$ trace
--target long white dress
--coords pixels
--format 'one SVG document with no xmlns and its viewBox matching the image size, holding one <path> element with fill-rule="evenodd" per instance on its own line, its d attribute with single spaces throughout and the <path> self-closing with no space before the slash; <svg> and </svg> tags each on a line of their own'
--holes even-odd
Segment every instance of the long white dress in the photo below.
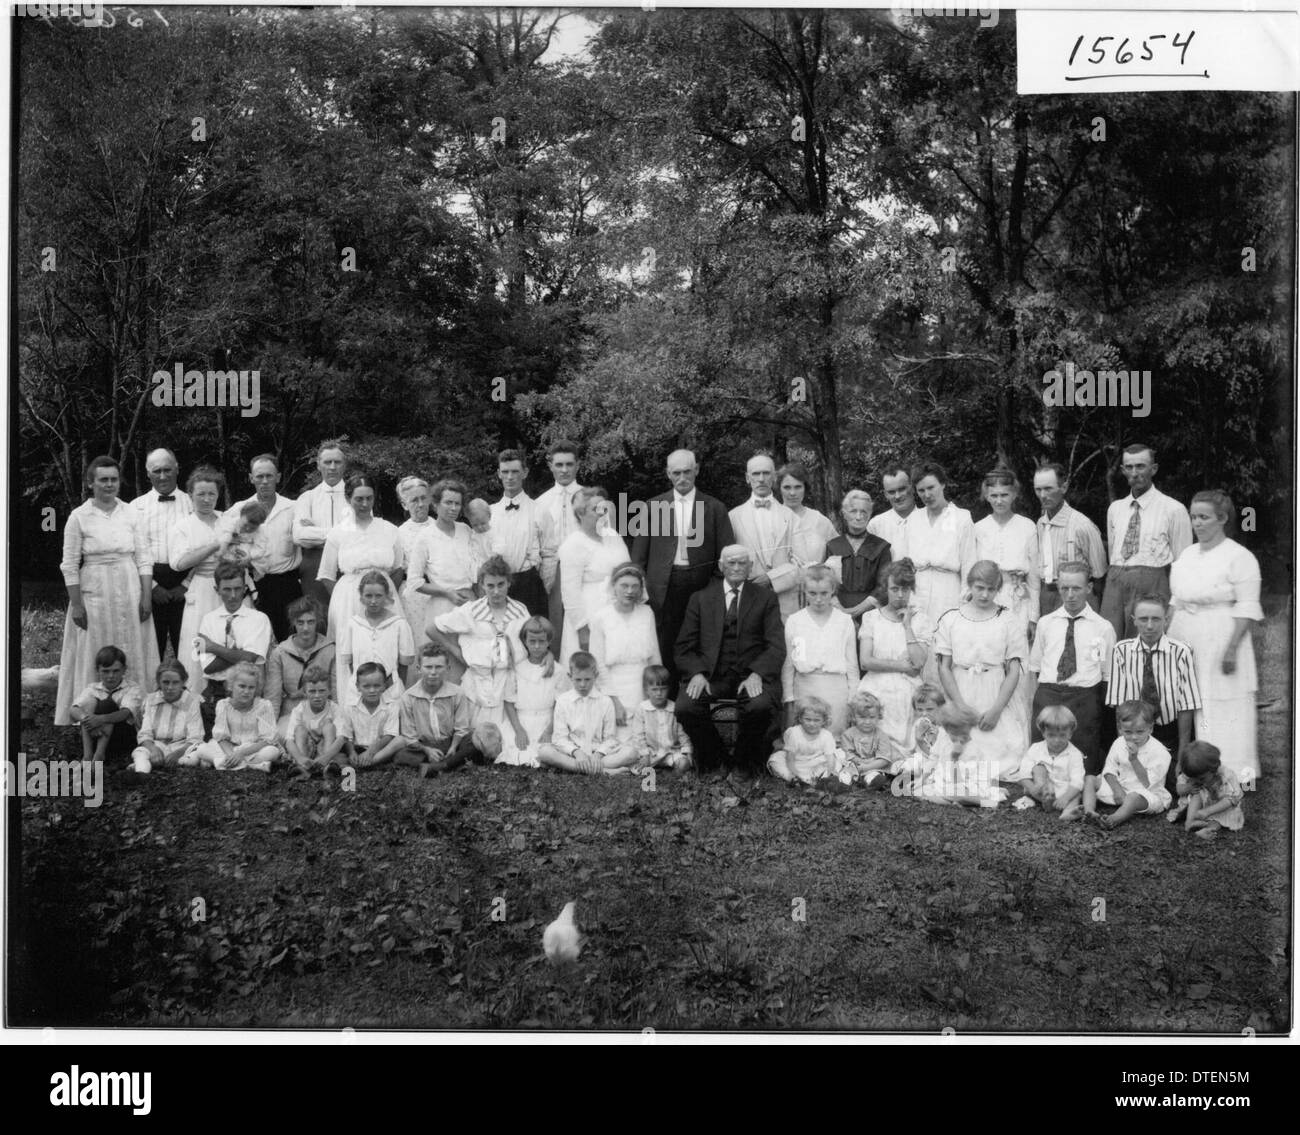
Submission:
<svg viewBox="0 0 1300 1135">
<path fill-rule="evenodd" d="M 1191 648 L 1203 705 L 1195 714 L 1195 738 L 1211 742 L 1220 749 L 1223 763 L 1246 781 L 1260 774 L 1256 735 L 1257 726 L 1256 707 L 1257 671 L 1251 634 L 1244 635 L 1237 652 L 1235 673 L 1223 674 L 1222 659 L 1233 632 L 1236 617 L 1261 621 L 1264 615 L 1259 601 L 1260 571 L 1255 555 L 1229 538 L 1205 552 L 1199 542 L 1186 549 L 1171 566 L 1170 586 L 1175 610 L 1168 633 Z"/>
<path fill-rule="evenodd" d="M 827 727 L 837 738 L 848 725 L 848 701 L 858 682 L 859 668 L 853 619 L 843 611 L 832 607 L 824 624 L 819 624 L 810 609 L 805 608 L 791 614 L 784 627 L 786 654 L 782 670 L 782 701 L 796 702 L 809 697 L 819 697 L 828 704 L 831 712 Z"/>
<path fill-rule="evenodd" d="M 913 677 L 898 671 L 864 671 L 858 689 L 872 694 L 881 701 L 883 709 L 881 728 L 900 752 L 911 754 L 914 748 L 912 698 L 924 679 L 921 675 Z M 894 621 L 885 616 L 883 609 L 874 609 L 863 614 L 859 637 L 860 642 L 870 642 L 870 656 L 881 661 L 900 661 L 908 658 L 906 630 L 901 620 Z M 917 611 L 912 620 L 913 635 L 924 645 L 928 656 L 934 643 L 935 627 L 924 613 Z"/>
<path fill-rule="evenodd" d="M 368 571 L 377 570 L 388 580 L 394 613 L 404 617 L 405 613 L 390 573 L 405 566 L 405 559 L 397 527 L 382 518 L 373 517 L 363 529 L 350 516 L 330 530 L 325 542 L 318 579 L 336 581 L 330 598 L 328 621 L 330 635 L 337 641 L 350 618 L 361 611 L 359 588 L 360 580 Z M 341 675 L 340 691 L 346 689 L 347 676 Z"/>
<path fill-rule="evenodd" d="M 600 666 L 597 688 L 600 692 L 617 697 L 626 712 L 625 724 L 619 728 L 621 741 L 630 730 L 630 717 L 643 699 L 643 672 L 646 666 L 661 664 L 661 657 L 653 612 L 648 605 L 639 604 L 628 614 L 624 614 L 611 602 L 592 615 L 588 623 L 590 630 L 589 648 Z"/>
<path fill-rule="evenodd" d="M 72 511 L 65 525 L 63 558 L 60 566 L 65 582 L 80 586 L 88 625 L 84 631 L 74 625 L 70 605 L 66 617 L 60 661 L 54 724 L 71 725 L 70 709 L 79 693 L 97 680 L 95 655 L 103 646 L 115 645 L 127 655 L 126 682 L 132 682 L 148 693 L 155 689 L 155 673 L 159 660 L 152 618 L 141 623 L 138 610 L 141 594 L 140 571 L 153 571 L 142 516 L 127 504 L 117 500 L 110 512 L 101 511 L 91 498 Z"/>
<path fill-rule="evenodd" d="M 179 642 L 180 658 L 188 673 L 187 689 L 201 695 L 206 682 L 200 663 L 194 658 L 190 645 L 204 616 L 222 605 L 214 585 L 213 577 L 219 554 L 215 552 L 189 570 Z M 213 524 L 208 524 L 197 514 L 190 514 L 173 527 L 168 544 L 171 565 L 175 571 L 180 560 L 197 549 L 212 543 L 218 538 L 221 513 L 213 512 Z M 253 606 L 251 600 L 246 598 L 244 606 Z"/>
<path fill-rule="evenodd" d="M 419 539 L 415 540 L 408 565 L 408 575 L 416 587 L 428 584 L 442 591 L 453 592 L 472 589 L 476 581 L 471 529 L 464 522 L 456 522 L 454 535 L 449 536 L 434 522 L 425 526 Z M 461 605 L 456 600 L 442 596 L 422 595 L 424 610 L 424 622 L 415 637 L 418 644 L 429 641 L 427 631 L 436 617 Z"/>
<path fill-rule="evenodd" d="M 410 518 L 397 528 L 408 568 L 408 573 L 401 590 L 402 605 L 411 628 L 417 651 L 427 640 L 425 633 L 429 606 L 432 598 L 417 589 L 426 581 L 415 573 L 416 548 L 427 532 L 429 527 L 435 523 L 433 519 L 429 517 L 420 525 Z"/>
<path fill-rule="evenodd" d="M 996 597 L 996 602 L 1010 613 L 1027 633 L 1030 621 L 1036 623 L 1038 618 L 1041 573 L 1037 525 L 1026 517 L 1013 514 L 1005 524 L 999 524 L 991 514 L 974 525 L 976 556 L 978 560 L 989 560 L 997 564 L 1003 573 L 1003 584 Z M 1022 676 L 1015 696 L 1023 702 L 1021 714 L 1026 724 L 1025 747 L 1029 745 L 1029 719 L 1032 703 L 1031 682 L 1027 670 Z"/>
<path fill-rule="evenodd" d="M 955 682 L 965 703 L 978 713 L 986 711 L 997 698 L 1008 665 L 1012 659 L 1020 661 L 1022 670 L 1028 657 L 1028 649 L 1024 632 L 1015 618 L 1000 607 L 993 618 L 973 619 L 962 606 L 946 614 L 939 622 L 935 643 L 935 655 L 951 657 Z M 981 741 L 996 752 L 1002 778 L 1012 777 L 1019 767 L 1025 751 L 1026 725 L 1023 716 L 1023 703 L 1013 693 L 992 731 L 975 730 Z"/>
<path fill-rule="evenodd" d="M 936 624 L 944 614 L 957 606 L 965 586 L 965 577 L 976 560 L 973 523 L 969 511 L 950 503 L 934 522 L 925 508 L 917 508 L 908 517 L 905 527 L 906 554 L 916 565 L 916 585 L 913 603 Z"/>
<path fill-rule="evenodd" d="M 607 527 L 599 532 L 599 539 L 593 539 L 580 529 L 570 534 L 560 546 L 558 555 L 564 613 L 563 632 L 559 662 L 566 669 L 569 655 L 580 648 L 578 633 L 580 628 L 588 625 L 592 616 L 610 602 L 609 582 L 613 569 L 631 559 L 626 544 L 616 531 Z"/>
</svg>

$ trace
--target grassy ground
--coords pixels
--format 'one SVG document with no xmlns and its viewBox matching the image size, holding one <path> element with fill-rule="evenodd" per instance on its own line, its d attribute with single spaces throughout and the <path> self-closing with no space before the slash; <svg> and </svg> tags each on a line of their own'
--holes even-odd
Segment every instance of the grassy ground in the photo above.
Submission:
<svg viewBox="0 0 1300 1135">
<path fill-rule="evenodd" d="M 832 794 L 789 786 L 659 778 L 653 792 L 628 779 L 594 780 L 518 770 L 472 770 L 427 783 L 396 769 L 359 776 L 354 791 L 249 774 L 157 775 L 141 788 L 110 784 L 102 808 L 84 809 L 77 800 L 22 801 L 28 979 L 13 1004 L 11 1024 L 464 1028 L 1018 1030 L 1275 1032 L 1290 1027 L 1290 628 L 1280 614 L 1260 634 L 1262 699 L 1283 699 L 1260 719 L 1264 772 L 1243 832 L 1207 845 L 1154 818 L 1109 835 L 1026 811 L 971 812 L 872 793 Z M 588 941 L 577 967 L 556 971 L 541 959 L 541 930 L 571 898 Z M 41 704 L 22 746 L 37 757 L 72 743 Z M 27 666 L 58 660 L 39 654 L 35 616 Z M 57 647 L 61 614 L 44 649 Z"/>
</svg>

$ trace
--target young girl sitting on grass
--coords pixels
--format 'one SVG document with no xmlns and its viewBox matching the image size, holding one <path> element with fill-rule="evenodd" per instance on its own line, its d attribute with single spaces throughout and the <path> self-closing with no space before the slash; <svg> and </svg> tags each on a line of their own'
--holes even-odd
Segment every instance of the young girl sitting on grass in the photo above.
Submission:
<svg viewBox="0 0 1300 1135">
<path fill-rule="evenodd" d="M 1178 805 L 1167 814 L 1170 822 L 1177 822 L 1186 810 L 1185 831 L 1207 840 L 1216 838 L 1221 830 L 1238 831 L 1244 827 L 1243 794 L 1236 771 L 1221 763 L 1221 750 L 1207 741 L 1193 741 L 1184 747 L 1180 756 L 1177 789 L 1180 800 Z"/>
<path fill-rule="evenodd" d="M 1106 830 L 1111 830 L 1137 815 L 1158 813 L 1170 807 L 1171 797 L 1164 784 L 1171 757 L 1167 748 L 1152 737 L 1154 711 L 1146 702 L 1132 700 L 1121 703 L 1116 712 L 1120 735 L 1110 747 L 1101 775 L 1086 777 L 1083 806 L 1086 817 L 1099 823 Z M 1098 803 L 1117 807 L 1112 815 L 1100 815 L 1097 810 Z"/>
<path fill-rule="evenodd" d="M 155 677 L 157 690 L 146 697 L 143 704 L 137 746 L 131 753 L 133 772 L 147 775 L 154 767 L 176 768 L 186 752 L 204 741 L 199 696 L 187 689 L 188 673 L 179 661 L 173 660 L 158 666 Z"/>
<path fill-rule="evenodd" d="M 83 760 L 102 761 L 106 758 L 128 757 L 137 744 L 136 728 L 144 694 L 138 685 L 124 680 L 127 664 L 125 653 L 118 646 L 109 645 L 100 649 L 94 657 L 98 681 L 83 689 L 70 710 L 72 721 L 80 726 Z"/>
<path fill-rule="evenodd" d="M 827 728 L 831 715 L 830 707 L 822 698 L 808 697 L 797 702 L 795 708 L 795 724 L 784 732 L 781 748 L 773 752 L 767 763 L 769 772 L 787 782 L 799 781 L 806 784 L 812 784 L 821 779 L 838 776 L 844 755 L 837 747 L 833 736 Z"/>
<path fill-rule="evenodd" d="M 848 712 L 852 725 L 842 734 L 839 743 L 845 759 L 840 774 L 841 781 L 846 784 L 857 782 L 869 787 L 887 787 L 890 773 L 902 759 L 882 727 L 884 710 L 881 700 L 871 693 L 859 692 L 851 697 L 848 704 Z"/>
<path fill-rule="evenodd" d="M 997 750 L 982 733 L 974 731 L 979 716 L 968 708 L 946 703 L 937 712 L 939 732 L 929 747 L 928 753 L 921 751 L 904 762 L 892 786 L 894 795 L 913 795 L 935 803 L 993 807 L 1004 797 L 996 783 L 998 759 Z"/>
<path fill-rule="evenodd" d="M 281 754 L 276 735 L 276 723 L 270 701 L 257 696 L 262 674 L 260 668 L 252 663 L 239 663 L 229 670 L 226 681 L 229 696 L 218 701 L 211 740 L 193 748 L 178 762 L 183 768 L 204 765 L 227 771 L 249 769 L 268 773 Z"/>
</svg>

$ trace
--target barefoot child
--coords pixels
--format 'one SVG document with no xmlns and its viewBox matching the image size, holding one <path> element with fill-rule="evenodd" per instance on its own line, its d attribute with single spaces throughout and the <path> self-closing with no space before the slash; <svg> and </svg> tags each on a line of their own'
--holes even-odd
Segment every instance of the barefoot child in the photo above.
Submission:
<svg viewBox="0 0 1300 1135">
<path fill-rule="evenodd" d="M 80 725 L 84 760 L 102 761 L 107 757 L 127 757 L 137 744 L 136 728 L 144 694 L 138 685 L 124 680 L 127 664 L 126 656 L 120 648 L 110 645 L 102 648 L 96 654 L 95 663 L 98 680 L 83 690 L 69 711 L 72 721 Z"/>
<path fill-rule="evenodd" d="M 330 697 L 330 675 L 320 667 L 311 667 L 304 673 L 303 684 L 305 697 L 292 711 L 287 731 L 287 752 L 298 769 L 297 778 L 302 779 L 338 768 L 338 759 L 346 739 L 346 723 L 340 707 Z"/>
<path fill-rule="evenodd" d="M 918 796 L 934 803 L 995 807 L 1003 796 L 996 784 L 998 762 L 997 750 L 987 741 L 983 732 L 974 732 L 980 716 L 968 708 L 946 703 L 937 712 L 939 731 L 929 748 L 929 754 L 920 751 L 905 762 L 892 787 L 893 794 Z"/>
<path fill-rule="evenodd" d="M 159 666 L 156 673 L 157 690 L 146 697 L 143 704 L 137 746 L 131 753 L 133 769 L 136 773 L 147 774 L 155 767 L 176 768 L 186 752 L 203 742 L 203 729 L 198 695 L 187 689 L 188 677 L 186 669 L 179 661 L 173 660 Z"/>
<path fill-rule="evenodd" d="M 338 665 L 336 679 L 340 700 L 345 704 L 355 704 L 359 697 L 355 676 L 361 665 L 377 661 L 387 673 L 396 675 L 400 681 L 391 684 L 384 694 L 384 701 L 397 702 L 401 698 L 415 654 L 415 645 L 409 623 L 392 609 L 394 594 L 390 580 L 382 571 L 369 571 L 362 576 L 358 586 L 362 609 L 350 617 L 340 629 L 337 645 Z"/>
<path fill-rule="evenodd" d="M 940 733 L 939 714 L 947 699 L 941 688 L 933 683 L 922 683 L 913 694 L 912 703 L 914 718 L 912 729 L 912 741 L 915 752 L 922 756 L 928 757 Z"/>
<path fill-rule="evenodd" d="M 599 668 L 595 657 L 586 651 L 573 651 L 569 661 L 569 678 L 573 688 L 557 696 L 551 742 L 538 745 L 538 760 L 543 765 L 571 772 L 593 774 L 631 767 L 639 759 L 630 746 L 621 746 L 617 739 L 616 715 L 612 697 L 594 690 Z"/>
<path fill-rule="evenodd" d="M 182 767 L 207 765 L 219 770 L 237 770 L 250 769 L 268 773 L 281 753 L 276 737 L 276 724 L 270 701 L 257 696 L 262 668 L 251 663 L 238 663 L 225 674 L 229 696 L 218 701 L 211 740 L 194 748 L 179 762 Z"/>
<path fill-rule="evenodd" d="M 1180 757 L 1177 789 L 1180 799 L 1179 805 L 1168 813 L 1170 822 L 1177 822 L 1185 807 L 1186 811 L 1185 830 L 1207 840 L 1216 838 L 1221 830 L 1238 831 L 1244 827 L 1243 792 L 1234 769 L 1221 764 L 1221 750 L 1207 741 L 1192 741 L 1185 746 Z"/>
<path fill-rule="evenodd" d="M 831 715 L 830 706 L 821 698 L 807 697 L 795 703 L 795 724 L 786 730 L 783 735 L 781 748 L 773 752 L 767 763 L 768 772 L 788 782 L 799 781 L 808 785 L 828 777 L 838 776 L 844 755 L 837 747 L 833 736 L 827 728 Z"/>
<path fill-rule="evenodd" d="M 504 713 L 508 725 L 507 738 L 513 735 L 514 745 L 506 745 L 497 763 L 540 768 L 537 756 L 538 745 L 551 741 L 556 700 L 568 680 L 557 668 L 551 651 L 554 635 L 553 625 L 543 616 L 530 617 L 519 629 L 518 637 L 524 648 L 525 657 L 516 657 L 503 697 Z"/>
<path fill-rule="evenodd" d="M 1088 776 L 1085 781 L 1083 806 L 1086 816 L 1099 822 L 1104 829 L 1111 830 L 1136 815 L 1157 813 L 1169 808 L 1172 798 L 1163 784 L 1171 757 L 1168 749 L 1153 737 L 1154 710 L 1144 702 L 1132 700 L 1120 704 L 1116 713 L 1120 736 L 1110 747 L 1100 776 Z M 1112 815 L 1098 815 L 1097 803 L 1118 807 Z"/>
<path fill-rule="evenodd" d="M 860 691 L 850 698 L 848 710 L 852 725 L 841 736 L 839 744 L 845 759 L 839 778 L 846 784 L 856 782 L 869 787 L 887 787 L 890 772 L 899 764 L 901 757 L 882 727 L 884 712 L 883 703 L 872 693 Z"/>
<path fill-rule="evenodd" d="M 1072 711 L 1065 705 L 1057 704 L 1043 707 L 1035 721 L 1044 739 L 1030 746 L 1020 769 L 1019 778 L 1027 796 L 1040 804 L 1046 811 L 1058 811 L 1063 821 L 1081 818 L 1082 796 L 1084 785 L 1084 755 L 1070 741 L 1077 721 Z"/>
<path fill-rule="evenodd" d="M 341 755 L 352 767 L 360 769 L 377 767 L 392 760 L 405 746 L 398 724 L 398 703 L 384 700 L 384 693 L 389 685 L 389 676 L 379 662 L 366 662 L 357 668 L 358 704 L 343 707 L 343 747 Z"/>
<path fill-rule="evenodd" d="M 681 771 L 689 770 L 693 765 L 692 743 L 675 715 L 675 706 L 669 699 L 670 673 L 666 667 L 658 664 L 645 667 L 643 674 L 643 688 L 645 698 L 631 715 L 630 726 L 631 744 L 637 755 L 636 772 L 653 767 Z"/>
</svg>

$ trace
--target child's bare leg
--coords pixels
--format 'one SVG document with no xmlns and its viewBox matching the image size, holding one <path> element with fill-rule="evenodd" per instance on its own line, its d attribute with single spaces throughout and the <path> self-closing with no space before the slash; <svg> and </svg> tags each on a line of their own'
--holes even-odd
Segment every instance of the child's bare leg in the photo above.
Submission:
<svg viewBox="0 0 1300 1135">
<path fill-rule="evenodd" d="M 1133 792 L 1123 795 L 1120 805 L 1116 812 L 1108 817 L 1102 817 L 1102 824 L 1108 828 L 1115 828 L 1126 822 L 1134 816 L 1145 811 L 1148 802 L 1140 794 Z"/>
<path fill-rule="evenodd" d="M 92 759 L 96 761 L 103 761 L 106 756 L 106 752 L 114 727 L 111 723 L 98 728 L 94 732 L 96 740 Z"/>
<path fill-rule="evenodd" d="M 1194 833 L 1197 838 L 1208 840 L 1212 840 L 1217 838 L 1221 829 L 1219 823 L 1212 821 L 1200 821 L 1201 826 Z"/>
<path fill-rule="evenodd" d="M 322 732 L 320 743 L 320 755 L 318 759 L 324 766 L 337 761 L 342 750 L 346 739 L 338 734 L 333 722 L 326 722 Z"/>
<path fill-rule="evenodd" d="M 550 743 L 545 743 L 538 746 L 537 752 L 539 763 L 544 766 L 556 768 L 568 772 L 581 772 L 580 764 L 575 758 L 564 753 Z"/>
<path fill-rule="evenodd" d="M 1068 789 L 1065 794 L 1057 799 L 1057 803 L 1060 809 L 1060 819 L 1065 820 L 1075 820 L 1081 815 L 1081 792 L 1077 789 Z"/>
<path fill-rule="evenodd" d="M 80 732 L 82 744 L 82 757 L 83 761 L 89 761 L 93 759 L 95 750 L 96 735 L 92 729 L 82 725 Z"/>
</svg>

